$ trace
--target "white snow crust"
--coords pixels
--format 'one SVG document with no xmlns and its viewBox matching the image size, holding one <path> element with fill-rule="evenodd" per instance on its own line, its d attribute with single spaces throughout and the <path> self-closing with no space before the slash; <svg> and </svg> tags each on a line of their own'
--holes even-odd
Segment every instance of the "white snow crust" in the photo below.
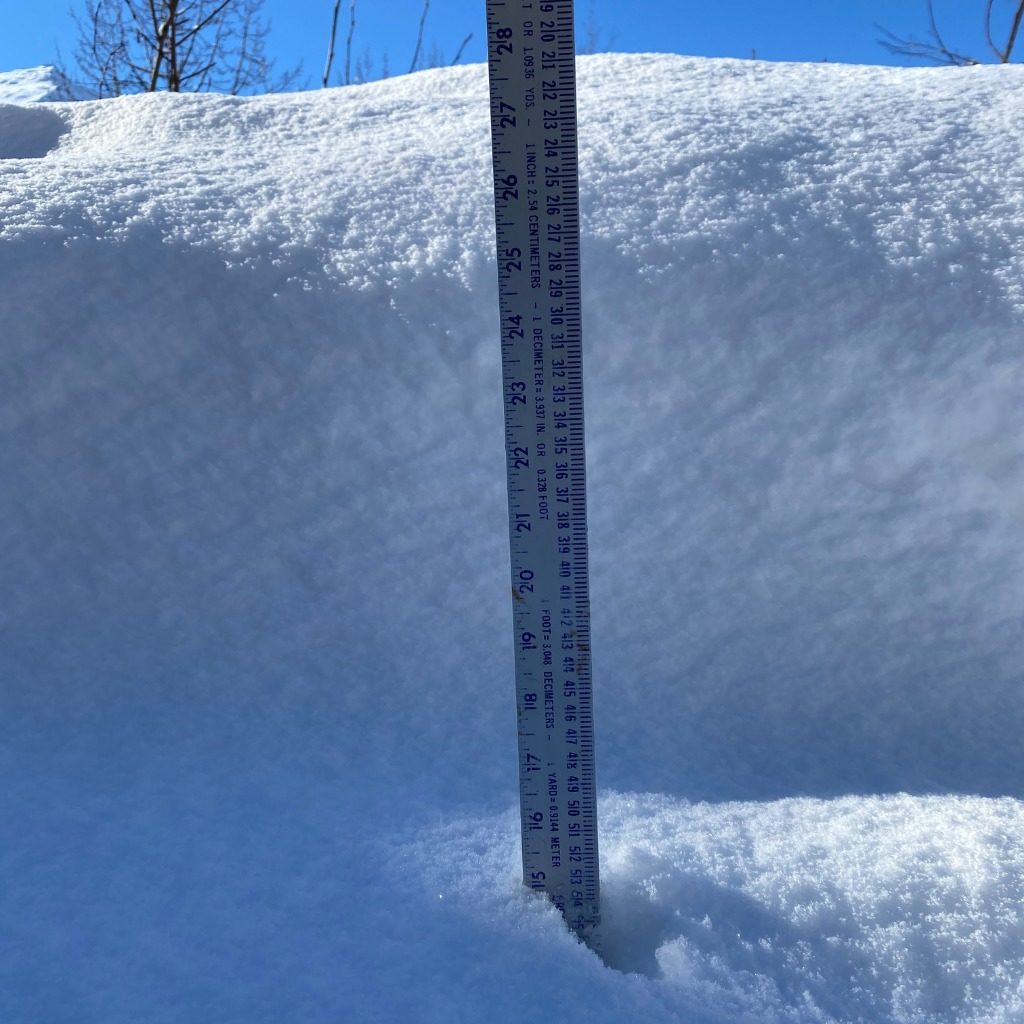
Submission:
<svg viewBox="0 0 1024 1024">
<path fill-rule="evenodd" d="M 0 71 L 0 104 L 28 104 L 56 99 L 59 93 L 58 78 L 53 66 L 43 65 L 38 67 L 5 71 Z"/>
<path fill-rule="evenodd" d="M 1024 162 L 1018 130 L 1024 82 L 1021 68 L 893 69 L 608 55 L 579 60 L 592 601 L 605 924 L 601 961 L 519 882 L 506 516 L 485 68 L 461 67 L 318 93 L 248 98 L 151 95 L 68 105 L 0 93 L 0 963 L 0 1020 L 20 1022 L 504 1021 L 1008 1024 L 1024 1021 L 1024 635 Z"/>
</svg>

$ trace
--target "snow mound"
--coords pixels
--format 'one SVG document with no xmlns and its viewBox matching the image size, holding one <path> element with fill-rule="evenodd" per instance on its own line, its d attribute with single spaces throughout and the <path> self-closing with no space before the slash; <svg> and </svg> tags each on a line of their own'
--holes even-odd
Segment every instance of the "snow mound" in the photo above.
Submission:
<svg viewBox="0 0 1024 1024">
<path fill-rule="evenodd" d="M 3 110 L 29 158 L 0 160 L 0 912 L 11 933 L 0 961 L 0 1017 L 5 1021 L 365 1021 L 680 1020 L 968 1022 L 1020 1021 L 1020 823 L 1024 754 L 1024 445 L 1024 152 L 1017 142 L 1024 68 L 897 70 L 638 56 L 580 60 L 585 346 L 598 779 L 618 791 L 663 794 L 602 802 L 608 969 L 518 886 L 513 817 L 488 817 L 515 800 L 515 731 L 486 74 L 482 67 L 443 69 L 366 86 L 262 98 L 157 95 Z"/>
<path fill-rule="evenodd" d="M 604 922 L 600 955 L 613 968 L 651 978 L 645 990 L 680 1018 L 694 1022 L 920 1024 L 1019 1021 L 1024 1010 L 1024 805 L 1020 801 L 930 797 L 844 798 L 832 801 L 794 799 L 765 803 L 692 804 L 657 795 L 604 794 L 601 801 Z M 558 915 L 522 889 L 517 812 L 491 818 L 462 820 L 427 832 L 404 849 L 395 864 L 418 866 L 429 899 L 495 933 L 514 936 L 515 958 L 530 946 L 540 958 L 562 956 L 599 988 L 588 1000 L 597 1014 L 615 982 L 586 964 L 587 954 L 568 955 Z"/>
<path fill-rule="evenodd" d="M 58 77 L 53 66 L 44 66 L 0 72 L 0 103 L 26 104 L 59 99 L 60 93 Z"/>
<path fill-rule="evenodd" d="M 1007 130 L 1024 100 L 1020 68 L 898 70 L 614 56 L 580 61 L 590 502 L 598 714 L 616 725 L 601 732 L 602 779 L 617 786 L 715 799 L 901 791 L 1020 795 L 1024 741 L 1019 648 L 1024 617 L 1022 335 L 1024 320 L 1024 158 Z M 11 621 L 33 622 L 0 651 L 6 677 L 31 696 L 44 673 L 101 729 L 112 701 L 149 706 L 160 692 L 194 693 L 193 713 L 271 698 L 284 716 L 300 715 L 284 676 L 322 707 L 322 727 L 356 707 L 368 718 L 358 740 L 382 766 L 405 741 L 395 729 L 414 692 L 422 719 L 413 744 L 428 750 L 448 729 L 443 691 L 414 683 L 425 675 L 474 694 L 480 752 L 508 733 L 504 690 L 478 681 L 508 677 L 503 493 L 497 372 L 485 70 L 464 66 L 349 89 L 253 98 L 152 95 L 53 107 L 71 128 L 48 158 L 0 165 L 0 303 L 10 368 L 1 380 L 6 514 L 0 519 Z M 460 623 L 458 643 L 444 641 L 446 614 Z"/>
</svg>

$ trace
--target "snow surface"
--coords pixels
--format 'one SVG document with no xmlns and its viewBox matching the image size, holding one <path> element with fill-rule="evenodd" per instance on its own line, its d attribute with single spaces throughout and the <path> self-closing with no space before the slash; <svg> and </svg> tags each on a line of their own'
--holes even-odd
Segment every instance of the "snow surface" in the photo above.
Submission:
<svg viewBox="0 0 1024 1024">
<path fill-rule="evenodd" d="M 58 76 L 53 66 L 44 65 L 37 67 L 0 72 L 0 104 L 25 104 L 56 99 L 59 94 Z"/>
<path fill-rule="evenodd" d="M 596 696 L 606 930 L 603 964 L 519 885 L 509 596 L 485 69 L 445 69 L 353 88 L 262 98 L 139 96 L 90 103 L 0 106 L 0 943 L 0 1019 L 6 1022 L 513 1021 L 534 1020 L 970 1024 L 1024 1021 L 1024 702 L 1021 698 L 1024 486 L 1024 162 L 1017 131 L 1024 87 L 1019 67 L 910 70 L 604 55 L 580 60 L 587 394 Z"/>
</svg>

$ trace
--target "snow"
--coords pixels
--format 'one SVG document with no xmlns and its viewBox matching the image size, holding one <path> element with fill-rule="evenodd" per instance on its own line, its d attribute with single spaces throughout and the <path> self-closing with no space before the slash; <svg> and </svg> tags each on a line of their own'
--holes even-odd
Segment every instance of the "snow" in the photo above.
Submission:
<svg viewBox="0 0 1024 1024">
<path fill-rule="evenodd" d="M 832 801 L 789 799 L 764 803 L 688 804 L 670 796 L 606 794 L 603 804 L 604 959 L 620 971 L 637 974 L 632 991 L 606 970 L 574 957 L 577 977 L 585 973 L 612 998 L 625 992 L 665 1004 L 674 1019 L 708 1021 L 902 1021 L 1021 1020 L 1024 1004 L 1020 983 L 1024 944 L 1019 905 L 1024 871 L 1019 800 L 939 797 L 847 797 Z M 411 861 L 435 863 L 427 878 L 470 921 L 507 920 L 541 934 L 545 957 L 566 959 L 559 915 L 529 898 L 509 899 L 519 865 L 509 843 L 497 839 L 517 830 L 514 813 L 489 819 L 460 821 L 430 830 L 409 853 Z M 616 1019 L 642 1019 L 640 1000 L 634 1010 L 621 1009 Z M 497 893 L 488 881 L 496 877 L 506 882 Z M 450 855 L 442 864 L 434 851 L 443 847 Z"/>
<path fill-rule="evenodd" d="M 54 67 L 46 65 L 36 67 L 4 72 L 0 70 L 0 104 L 26 104 L 56 99 L 60 91 L 58 76 Z"/>
<path fill-rule="evenodd" d="M 41 106 L 0 92 L 0 758 L 0 1016 L 5 1022 L 328 1021 L 622 1020 L 988 1024 L 1024 1021 L 1024 716 L 1019 655 L 1023 614 L 1024 159 L 1015 138 L 1024 82 L 1019 68 L 890 69 L 605 55 L 579 61 L 592 587 L 606 963 L 579 944 L 519 882 L 507 551 L 485 69 L 467 66 L 319 93 L 247 98 L 156 95 Z"/>
</svg>

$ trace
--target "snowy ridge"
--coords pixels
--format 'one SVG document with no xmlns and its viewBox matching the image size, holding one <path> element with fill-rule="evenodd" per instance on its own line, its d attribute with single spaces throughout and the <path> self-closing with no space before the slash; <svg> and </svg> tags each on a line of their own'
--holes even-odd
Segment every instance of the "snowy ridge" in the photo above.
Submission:
<svg viewBox="0 0 1024 1024">
<path fill-rule="evenodd" d="M 587 397 L 596 711 L 610 968 L 577 945 L 516 880 L 515 750 L 485 74 L 481 67 L 445 69 L 349 89 L 256 98 L 141 96 L 98 102 L 0 107 L 0 623 L 1 919 L 13 923 L 12 955 L 0 958 L 0 1015 L 6 1021 L 338 1020 L 519 1021 L 573 1012 L 583 1020 L 979 1024 L 1023 1019 L 1024 705 L 1019 654 L 1023 616 L 1024 160 L 1015 131 L 1024 90 L 1020 68 L 909 70 L 702 60 L 645 55 L 580 60 Z"/>
<path fill-rule="evenodd" d="M 0 104 L 27 104 L 58 99 L 60 91 L 58 78 L 55 67 L 44 65 L 39 67 L 0 72 Z"/>
</svg>

